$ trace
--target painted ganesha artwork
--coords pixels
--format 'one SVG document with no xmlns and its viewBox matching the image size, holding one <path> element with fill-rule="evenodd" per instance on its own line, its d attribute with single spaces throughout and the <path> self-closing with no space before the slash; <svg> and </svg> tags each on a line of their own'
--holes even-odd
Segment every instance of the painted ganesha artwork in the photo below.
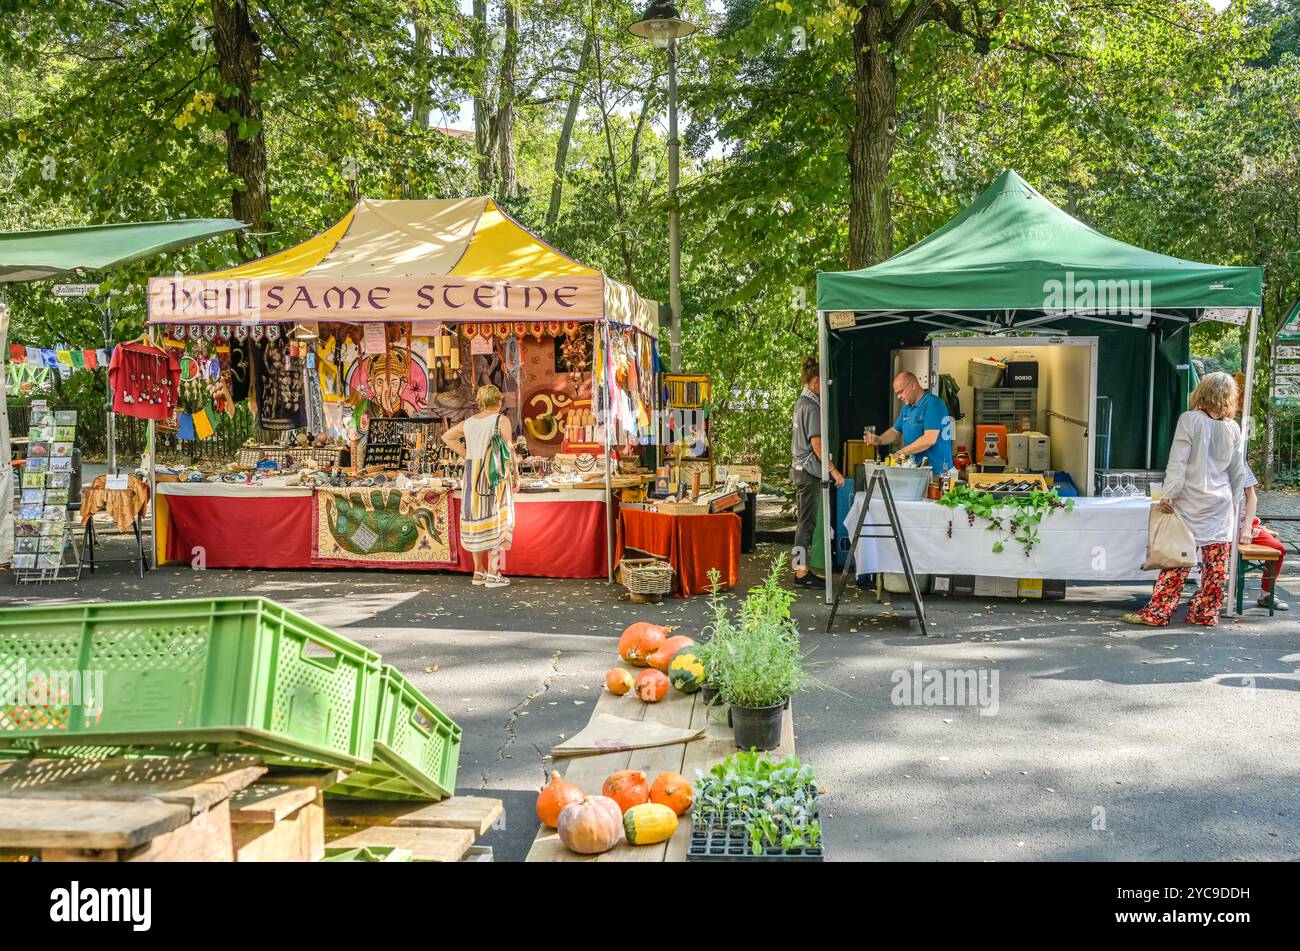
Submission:
<svg viewBox="0 0 1300 951">
<path fill-rule="evenodd" d="M 333 489 L 320 488 L 315 492 L 314 561 L 321 564 L 340 563 L 411 568 L 446 567 L 454 564 L 456 556 L 449 513 L 450 494 L 427 491 Z"/>
</svg>

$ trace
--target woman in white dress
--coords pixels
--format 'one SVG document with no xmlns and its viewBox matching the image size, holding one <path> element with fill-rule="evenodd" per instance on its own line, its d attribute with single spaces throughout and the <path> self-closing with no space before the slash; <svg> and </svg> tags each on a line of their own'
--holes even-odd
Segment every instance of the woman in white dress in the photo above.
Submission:
<svg viewBox="0 0 1300 951">
<path fill-rule="evenodd" d="M 1241 429 L 1234 419 L 1238 400 L 1237 384 L 1227 373 L 1215 372 L 1202 379 L 1191 395 L 1191 409 L 1179 417 L 1164 479 L 1160 509 L 1178 514 L 1191 532 L 1201 556 L 1201 585 L 1189 605 L 1187 619 L 1190 623 L 1214 627 L 1223 604 L 1232 537 L 1237 525 L 1235 510 L 1242 496 L 1245 469 Z M 1152 598 L 1141 611 L 1123 616 L 1128 623 L 1159 627 L 1169 625 L 1190 568 L 1164 569 L 1156 582 Z"/>
<path fill-rule="evenodd" d="M 515 517 L 512 494 L 519 488 L 518 468 L 511 439 L 510 424 L 501 412 L 502 394 L 496 386 L 484 385 L 476 392 L 479 412 L 448 430 L 443 437 L 444 443 L 465 460 L 460 529 L 461 543 L 473 556 L 475 569 L 472 584 L 493 588 L 507 586 L 510 582 L 500 572 L 501 554 L 511 547 Z M 500 435 L 501 442 L 493 446 L 493 437 Z"/>
</svg>

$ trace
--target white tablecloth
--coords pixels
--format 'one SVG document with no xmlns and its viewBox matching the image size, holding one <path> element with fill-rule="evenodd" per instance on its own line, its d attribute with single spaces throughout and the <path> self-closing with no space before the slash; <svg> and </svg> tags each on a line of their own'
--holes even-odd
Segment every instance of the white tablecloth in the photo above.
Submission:
<svg viewBox="0 0 1300 951">
<path fill-rule="evenodd" d="M 1073 512 L 1055 511 L 1044 517 L 1039 530 L 1039 541 L 1027 558 L 1019 543 L 1006 537 L 1002 553 L 993 553 L 993 544 L 1003 534 L 988 530 L 988 522 L 978 517 L 970 527 L 965 508 L 947 508 L 932 501 L 898 501 L 896 505 L 914 570 L 923 574 L 966 575 L 1082 581 L 1136 581 L 1153 579 L 1158 572 L 1140 570 L 1146 551 L 1149 498 L 1077 498 Z M 893 538 L 860 538 L 856 561 L 856 574 L 902 571 Z M 862 533 L 884 534 L 889 531 L 883 500 L 875 497 Z M 864 495 L 859 491 L 844 523 L 851 539 Z M 870 528 L 872 522 L 885 524 L 883 528 Z"/>
</svg>

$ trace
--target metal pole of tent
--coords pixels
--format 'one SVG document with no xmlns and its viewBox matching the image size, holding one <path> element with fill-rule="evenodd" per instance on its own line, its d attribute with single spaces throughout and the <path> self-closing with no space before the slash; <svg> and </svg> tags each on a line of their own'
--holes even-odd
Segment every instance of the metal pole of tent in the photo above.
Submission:
<svg viewBox="0 0 1300 951">
<path fill-rule="evenodd" d="M 830 605 L 834 599 L 833 572 L 833 544 L 835 535 L 832 523 L 829 472 L 829 464 L 833 457 L 833 448 L 830 444 L 829 405 L 831 382 L 829 375 L 827 313 L 817 310 L 819 375 L 821 384 L 820 405 L 820 424 L 823 452 L 821 493 L 822 497 L 824 572 L 825 585 L 824 598 L 825 604 Z"/>
<path fill-rule="evenodd" d="M 1152 465 L 1153 457 L 1154 415 L 1154 377 L 1156 361 L 1156 333 L 1154 327 L 1148 329 L 1149 347 L 1146 427 L 1145 454 L 1145 468 L 1149 470 Z"/>
<path fill-rule="evenodd" d="M 1243 356 L 1243 366 L 1245 377 L 1245 385 L 1242 397 L 1242 410 L 1241 427 L 1243 436 L 1242 447 L 1243 460 L 1247 455 L 1251 428 L 1251 403 L 1254 381 L 1258 328 L 1259 308 L 1251 308 L 1249 330 L 1246 350 Z M 1225 610 L 1236 614 L 1236 599 L 1235 595 L 1238 571 L 1239 539 L 1239 510 L 1235 510 L 1234 514 L 1229 563 L 1229 571 L 1226 588 L 1227 594 L 1224 600 Z"/>
<path fill-rule="evenodd" d="M 115 475 L 117 471 L 115 416 L 113 410 L 113 392 L 110 380 L 106 385 L 106 422 L 108 471 L 110 475 Z M 103 314 L 102 327 L 106 353 L 111 353 L 113 344 L 112 339 L 111 294 L 106 302 Z"/>
<path fill-rule="evenodd" d="M 153 418 L 147 421 L 147 449 L 149 460 L 149 467 L 148 476 L 150 492 L 149 499 L 149 543 L 153 553 L 152 563 L 156 568 L 158 559 L 157 555 L 156 510 L 157 506 L 156 457 L 156 422 Z M 157 328 L 153 325 L 149 325 L 148 334 L 151 345 L 157 347 Z"/>
<path fill-rule="evenodd" d="M 614 420 L 609 382 L 611 377 L 607 363 L 609 352 L 608 340 L 609 332 L 607 319 L 602 319 L 597 326 L 597 341 L 601 348 L 601 357 L 598 363 L 604 376 L 598 391 L 593 380 L 593 392 L 603 393 L 603 412 L 605 484 L 606 532 L 607 566 L 607 583 L 613 583 L 614 577 L 613 555 L 614 537 L 612 479 L 610 458 L 611 446 L 611 429 Z"/>
</svg>

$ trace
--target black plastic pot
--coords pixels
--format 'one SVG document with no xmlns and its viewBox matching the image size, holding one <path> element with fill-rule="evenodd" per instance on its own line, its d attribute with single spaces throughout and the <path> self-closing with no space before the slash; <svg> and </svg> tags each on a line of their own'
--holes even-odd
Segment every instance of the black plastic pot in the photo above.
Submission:
<svg viewBox="0 0 1300 951">
<path fill-rule="evenodd" d="M 773 705 L 754 708 L 732 704 L 731 711 L 736 746 L 740 749 L 772 750 L 780 745 L 782 719 L 785 701 Z"/>
<path fill-rule="evenodd" d="M 713 705 L 719 693 L 719 686 L 706 683 L 701 686 L 701 695 L 706 705 Z"/>
</svg>

